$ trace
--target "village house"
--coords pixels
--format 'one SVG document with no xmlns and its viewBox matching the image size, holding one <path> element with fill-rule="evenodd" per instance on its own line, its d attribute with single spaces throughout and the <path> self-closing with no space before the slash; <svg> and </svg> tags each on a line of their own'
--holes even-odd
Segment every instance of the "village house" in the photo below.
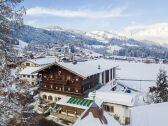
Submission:
<svg viewBox="0 0 168 126">
<path fill-rule="evenodd" d="M 47 65 L 55 62 L 55 57 L 46 57 L 44 58 L 30 59 L 25 61 L 21 63 L 19 67 L 22 69 L 28 67 L 37 67 Z"/>
<path fill-rule="evenodd" d="M 41 76 L 37 73 L 32 73 L 39 69 L 42 67 L 27 67 L 23 69 L 19 72 L 18 77 L 19 79 L 22 83 L 35 85 L 40 83 L 41 81 Z"/>
<path fill-rule="evenodd" d="M 57 101 L 66 96 L 85 97 L 90 92 L 88 91 L 92 91 L 101 86 L 104 85 L 109 82 L 113 82 L 115 81 L 116 73 L 116 66 L 115 66 L 108 60 L 103 59 L 100 59 L 96 60 L 91 60 L 83 62 L 65 62 L 58 60 L 55 63 L 47 65 L 40 69 L 35 72 L 36 74 L 37 72 L 42 75 L 42 83 L 40 92 L 40 96 L 43 100 L 52 102 Z"/>
<path fill-rule="evenodd" d="M 111 115 L 113 115 L 115 119 L 119 121 L 121 125 L 126 125 L 130 124 L 131 111 L 130 108 L 140 105 L 144 104 L 143 97 L 135 93 L 127 93 L 116 91 L 96 91 L 96 93 L 94 92 L 90 92 L 89 94 L 89 98 L 94 99 L 95 99 L 95 101 L 99 103 L 99 101 L 101 105 L 104 110 L 105 111 L 111 113 Z"/>
<path fill-rule="evenodd" d="M 18 77 L 21 82 L 24 83 L 33 84 L 31 85 L 39 84 L 41 80 L 41 75 L 40 75 L 37 73 L 32 73 L 34 72 L 41 68 L 42 67 L 51 63 L 54 63 L 55 62 L 55 58 L 53 57 L 47 57 L 45 58 L 31 59 L 24 62 L 20 64 L 19 68 L 19 72 Z"/>
</svg>

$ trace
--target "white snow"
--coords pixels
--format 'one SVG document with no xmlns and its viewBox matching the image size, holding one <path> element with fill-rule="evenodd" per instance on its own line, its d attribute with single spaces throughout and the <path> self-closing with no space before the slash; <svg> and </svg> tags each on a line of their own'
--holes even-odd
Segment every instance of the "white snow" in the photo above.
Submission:
<svg viewBox="0 0 168 126">
<path fill-rule="evenodd" d="M 21 75 L 30 75 L 34 72 L 42 68 L 43 67 L 27 67 L 23 69 L 18 73 Z M 34 75 L 38 74 L 36 73 L 37 74 L 32 74 Z"/>
<path fill-rule="evenodd" d="M 28 43 L 27 43 L 23 41 L 19 40 L 19 46 L 22 48 L 26 48 L 24 47 L 28 46 Z"/>
<path fill-rule="evenodd" d="M 54 63 L 56 61 L 55 58 L 56 57 L 48 57 L 44 58 L 32 59 L 28 60 L 29 61 L 30 61 L 38 65 L 46 65 L 52 63 Z"/>
<path fill-rule="evenodd" d="M 88 32 L 87 31 L 86 36 L 88 36 L 92 38 L 96 39 L 101 42 L 104 43 L 109 43 L 109 40 L 113 38 L 115 39 L 126 40 L 128 39 L 124 36 L 120 34 L 115 32 L 101 31 L 90 31 L 92 32 Z"/>
<path fill-rule="evenodd" d="M 104 102 L 113 103 L 122 105 L 131 106 L 136 106 L 138 101 L 137 101 L 138 99 L 138 95 L 134 93 L 125 93 L 121 92 L 107 91 L 96 91 L 95 96 L 95 98 L 103 101 Z M 90 99 L 93 95 L 93 92 L 90 92 L 89 95 Z"/>
<path fill-rule="evenodd" d="M 126 43 L 127 44 L 122 44 L 129 47 L 138 47 L 138 45 Z"/>
<path fill-rule="evenodd" d="M 82 119 L 83 116 L 87 110 L 84 110 L 86 111 L 82 113 L 82 114 L 77 120 L 73 126 L 120 126 L 120 124 L 112 117 L 114 116 L 112 116 L 108 113 L 104 111 L 103 110 L 103 114 L 106 120 L 107 120 L 107 124 L 103 123 L 102 124 L 99 118 L 95 118 L 91 112 L 89 112 L 89 114 L 85 117 Z"/>
<path fill-rule="evenodd" d="M 97 49 L 104 48 L 106 46 L 102 45 L 93 45 L 90 47 Z"/>
<path fill-rule="evenodd" d="M 95 60 L 96 59 L 92 60 L 91 60 L 83 62 L 77 62 L 77 64 L 74 64 L 70 62 L 70 63 L 65 62 L 61 62 L 57 61 L 58 62 L 54 63 L 62 67 L 71 71 L 80 75 L 85 78 L 92 75 L 103 72 L 103 71 L 111 69 L 117 66 L 114 65 L 116 64 L 112 64 L 110 60 L 103 59 L 99 59 Z M 100 64 L 100 69 L 98 69 L 98 67 Z M 43 69 L 47 68 L 45 67 L 43 68 L 41 69 Z M 48 68 L 50 66 L 49 64 Z M 53 65 L 52 63 L 51 65 Z"/>
<path fill-rule="evenodd" d="M 148 105 L 136 107 L 133 107 L 131 113 L 131 126 L 167 126 L 168 124 L 168 118 L 167 120 L 168 115 L 168 111 L 167 106 L 168 108 L 168 102 L 164 102 L 166 103 L 161 103 Z"/>
<path fill-rule="evenodd" d="M 113 53 L 115 51 L 120 51 L 118 50 L 122 49 L 122 47 L 115 45 L 111 45 L 107 47 L 107 52 L 109 53 Z"/>
</svg>

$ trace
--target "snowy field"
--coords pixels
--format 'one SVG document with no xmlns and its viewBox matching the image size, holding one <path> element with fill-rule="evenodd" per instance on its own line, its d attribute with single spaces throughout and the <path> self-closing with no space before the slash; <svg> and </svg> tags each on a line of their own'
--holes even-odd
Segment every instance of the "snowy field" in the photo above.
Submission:
<svg viewBox="0 0 168 126">
<path fill-rule="evenodd" d="M 166 64 L 147 64 L 139 62 L 138 63 L 125 61 L 117 61 L 111 60 L 111 63 L 117 66 L 118 66 L 118 68 L 116 72 L 117 76 L 117 80 L 118 79 L 124 84 L 131 87 L 132 88 L 142 91 L 148 91 L 149 88 L 147 87 L 154 86 L 155 86 L 155 82 L 160 69 L 163 69 L 167 71 L 168 73 L 168 65 Z"/>
<path fill-rule="evenodd" d="M 168 121 L 167 119 L 168 115 L 168 111 L 167 106 L 168 106 L 168 102 L 163 103 L 156 104 L 141 106 L 132 108 L 131 117 L 131 126 L 166 126 L 168 125 Z"/>
</svg>

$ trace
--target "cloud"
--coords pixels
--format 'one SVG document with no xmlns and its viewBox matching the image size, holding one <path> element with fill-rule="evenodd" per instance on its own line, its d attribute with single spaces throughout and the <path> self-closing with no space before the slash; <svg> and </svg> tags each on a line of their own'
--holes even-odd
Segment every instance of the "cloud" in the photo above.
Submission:
<svg viewBox="0 0 168 126">
<path fill-rule="evenodd" d="M 128 37 L 136 39 L 141 40 L 146 40 L 158 42 L 161 44 L 163 43 L 167 43 L 168 45 L 168 34 L 167 36 L 168 30 L 168 23 L 155 23 L 157 24 L 143 25 L 135 25 L 127 26 L 124 30 L 124 34 L 127 34 L 127 36 L 130 36 Z"/>
<path fill-rule="evenodd" d="M 27 10 L 27 15 L 30 16 L 44 16 L 48 15 L 49 16 L 66 17 L 74 17 L 91 18 L 108 18 L 115 17 L 128 16 L 128 15 L 124 13 L 126 11 L 127 7 L 120 7 L 112 9 L 104 10 L 95 10 L 85 9 L 79 10 L 81 9 L 76 10 L 60 9 L 51 8 L 41 7 L 33 7 L 35 8 L 31 8 Z"/>
<path fill-rule="evenodd" d="M 24 24 L 34 26 L 36 26 L 37 22 L 37 20 L 24 20 Z"/>
</svg>

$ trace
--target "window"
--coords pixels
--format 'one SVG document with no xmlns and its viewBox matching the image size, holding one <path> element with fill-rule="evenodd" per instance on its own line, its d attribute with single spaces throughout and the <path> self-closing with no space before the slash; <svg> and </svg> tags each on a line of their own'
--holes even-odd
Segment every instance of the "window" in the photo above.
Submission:
<svg viewBox="0 0 168 126">
<path fill-rule="evenodd" d="M 45 95 L 43 95 L 43 99 L 45 99 L 46 101 L 47 97 L 46 95 Z"/>
<path fill-rule="evenodd" d="M 102 72 L 102 82 L 105 83 L 104 80 L 104 72 Z"/>
<path fill-rule="evenodd" d="M 69 76 L 67 76 L 67 80 L 71 80 L 71 77 Z"/>
<path fill-rule="evenodd" d="M 51 80 L 53 77 L 52 73 L 50 76 Z"/>
<path fill-rule="evenodd" d="M 112 106 L 105 105 L 103 106 L 105 111 L 112 112 L 114 112 L 114 107 Z"/>
<path fill-rule="evenodd" d="M 68 88 L 68 91 L 70 91 L 70 88 Z"/>
<path fill-rule="evenodd" d="M 32 85 L 34 85 L 34 82 L 32 82 Z"/>
<path fill-rule="evenodd" d="M 112 77 L 113 73 L 111 68 L 110 72 L 110 76 L 111 74 L 110 79 L 111 81 L 112 79 Z"/>
<path fill-rule="evenodd" d="M 30 75 L 27 75 L 27 78 L 30 78 Z"/>
<path fill-rule="evenodd" d="M 45 78 L 47 78 L 47 75 L 45 74 L 42 76 Z"/>
<path fill-rule="evenodd" d="M 131 118 L 127 117 L 125 119 L 125 125 L 126 125 L 130 124 L 130 119 Z"/>
<path fill-rule="evenodd" d="M 58 97 L 58 101 L 61 100 L 61 97 Z"/>
<path fill-rule="evenodd" d="M 56 87 L 56 91 L 58 88 L 59 87 Z"/>
<path fill-rule="evenodd" d="M 34 75 L 32 75 L 32 78 L 34 78 Z"/>
<path fill-rule="evenodd" d="M 26 63 L 26 66 L 30 66 L 30 63 Z"/>
<path fill-rule="evenodd" d="M 48 100 L 52 101 L 53 100 L 52 96 L 48 96 Z"/>
<path fill-rule="evenodd" d="M 26 75 L 23 75 L 23 77 L 26 77 Z"/>
<path fill-rule="evenodd" d="M 53 85 L 51 84 L 50 86 L 52 90 L 53 86 Z"/>
<path fill-rule="evenodd" d="M 117 69 L 113 68 L 113 78 L 115 78 L 116 71 L 115 70 Z"/>
<path fill-rule="evenodd" d="M 78 90 L 74 90 L 77 92 L 78 92 Z"/>
</svg>

